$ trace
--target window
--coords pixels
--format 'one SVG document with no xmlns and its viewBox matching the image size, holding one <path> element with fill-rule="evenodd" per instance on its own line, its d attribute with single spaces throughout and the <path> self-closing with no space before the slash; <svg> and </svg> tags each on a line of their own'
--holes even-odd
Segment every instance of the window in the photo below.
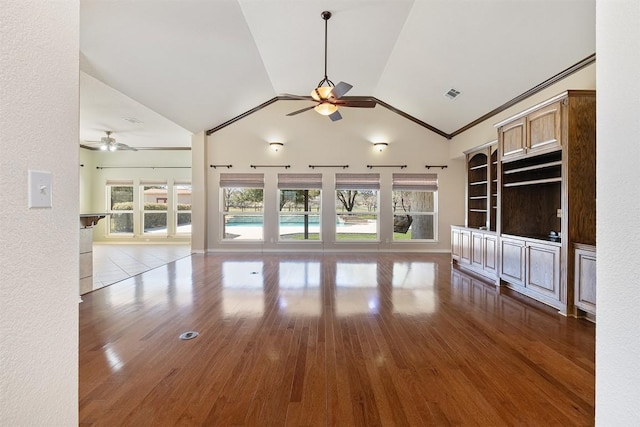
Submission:
<svg viewBox="0 0 640 427">
<path fill-rule="evenodd" d="M 129 181 L 107 181 L 107 199 L 108 213 L 110 214 L 109 225 L 109 234 L 117 235 L 120 234 L 133 234 L 134 230 L 134 213 L 133 182 Z"/>
<path fill-rule="evenodd" d="M 378 212 L 380 179 L 378 174 L 336 174 L 336 241 L 370 241 L 379 239 Z"/>
<path fill-rule="evenodd" d="M 392 193 L 393 225 L 394 230 L 393 237 L 394 241 L 425 240 L 436 240 L 437 220 L 437 174 L 411 174 L 393 173 Z"/>
<path fill-rule="evenodd" d="M 142 197 L 141 197 L 143 205 L 142 214 L 142 225 L 143 233 L 160 234 L 167 235 L 167 210 L 168 188 L 166 182 L 160 181 L 155 182 L 151 181 L 141 181 Z"/>
<path fill-rule="evenodd" d="M 279 240 L 283 241 L 296 240 L 320 240 L 320 211 L 322 180 L 322 174 L 278 174 L 279 202 Z"/>
<path fill-rule="evenodd" d="M 174 201 L 175 209 L 174 207 L 176 223 L 176 234 L 191 234 L 191 218 L 192 196 L 192 186 L 190 182 L 184 182 L 176 181 L 174 184 Z"/>
<path fill-rule="evenodd" d="M 264 174 L 222 173 L 220 177 L 222 221 L 222 238 L 226 240 L 263 240 L 264 232 L 263 190 L 264 184 Z"/>
</svg>

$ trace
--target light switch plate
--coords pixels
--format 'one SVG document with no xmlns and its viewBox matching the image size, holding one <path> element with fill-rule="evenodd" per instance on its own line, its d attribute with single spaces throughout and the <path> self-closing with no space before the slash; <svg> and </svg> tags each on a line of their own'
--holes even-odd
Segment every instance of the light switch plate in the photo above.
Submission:
<svg viewBox="0 0 640 427">
<path fill-rule="evenodd" d="M 28 170 L 28 208 L 52 208 L 52 172 L 44 171 Z"/>
</svg>

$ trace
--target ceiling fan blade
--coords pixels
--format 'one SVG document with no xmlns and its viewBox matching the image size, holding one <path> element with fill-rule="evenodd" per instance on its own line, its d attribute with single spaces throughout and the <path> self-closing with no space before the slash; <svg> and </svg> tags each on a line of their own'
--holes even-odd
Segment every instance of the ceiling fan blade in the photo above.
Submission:
<svg viewBox="0 0 640 427">
<path fill-rule="evenodd" d="M 278 96 L 282 99 L 289 100 L 312 100 L 311 96 L 307 96 L 297 95 L 285 93 Z"/>
<path fill-rule="evenodd" d="M 306 107 L 302 109 L 286 114 L 286 116 L 291 116 L 299 114 L 303 112 L 305 112 L 314 108 L 315 106 L 316 105 L 311 105 L 313 106 Z"/>
<path fill-rule="evenodd" d="M 374 101 L 370 100 L 345 100 L 343 101 L 337 101 L 333 103 L 336 105 L 342 106 L 346 107 L 367 108 L 373 108 L 378 104 Z"/>
<path fill-rule="evenodd" d="M 122 143 L 118 143 L 117 142 L 116 147 L 118 150 L 124 150 L 139 151 L 135 148 Z"/>
<path fill-rule="evenodd" d="M 338 99 L 340 98 L 348 92 L 353 86 L 345 82 L 340 81 L 331 91 L 331 96 Z"/>
<path fill-rule="evenodd" d="M 331 121 L 335 121 L 343 119 L 339 111 L 335 111 L 335 112 L 328 116 L 331 120 Z"/>
</svg>

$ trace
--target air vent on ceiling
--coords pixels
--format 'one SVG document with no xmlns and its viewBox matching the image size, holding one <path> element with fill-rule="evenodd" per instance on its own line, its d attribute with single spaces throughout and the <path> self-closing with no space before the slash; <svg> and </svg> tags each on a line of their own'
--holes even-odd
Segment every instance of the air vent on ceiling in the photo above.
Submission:
<svg viewBox="0 0 640 427">
<path fill-rule="evenodd" d="M 461 93 L 461 92 L 453 88 L 452 87 L 449 91 L 444 94 L 444 96 L 451 100 L 455 100 Z"/>
<path fill-rule="evenodd" d="M 134 117 L 125 117 L 124 120 L 133 124 L 142 124 L 143 122 L 143 121 L 138 119 Z"/>
</svg>

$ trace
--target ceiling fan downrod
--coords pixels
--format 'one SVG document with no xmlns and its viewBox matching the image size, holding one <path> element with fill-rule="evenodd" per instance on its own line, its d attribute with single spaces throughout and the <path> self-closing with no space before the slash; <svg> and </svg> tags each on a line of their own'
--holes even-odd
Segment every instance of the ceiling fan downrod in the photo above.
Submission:
<svg viewBox="0 0 640 427">
<path fill-rule="evenodd" d="M 333 82 L 328 79 L 327 72 L 327 60 L 328 54 L 327 56 L 328 46 L 328 21 L 332 15 L 330 11 L 323 11 L 321 14 L 322 19 L 325 21 L 325 27 L 324 50 L 324 78 L 318 83 L 317 87 L 319 88 L 325 83 L 331 87 L 335 86 Z"/>
</svg>

